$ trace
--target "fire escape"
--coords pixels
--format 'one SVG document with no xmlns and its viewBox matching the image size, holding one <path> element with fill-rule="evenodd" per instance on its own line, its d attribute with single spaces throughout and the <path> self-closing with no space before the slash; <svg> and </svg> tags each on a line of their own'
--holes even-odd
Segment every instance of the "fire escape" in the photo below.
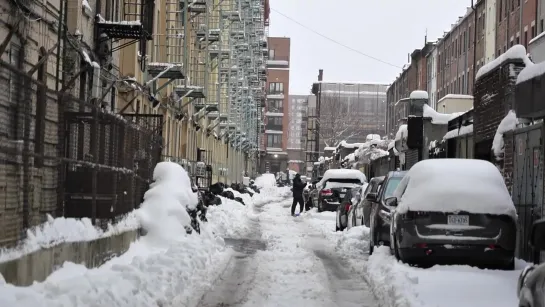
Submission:
<svg viewBox="0 0 545 307">
<path fill-rule="evenodd" d="M 123 20 L 106 20 L 99 15 L 96 16 L 95 25 L 98 39 L 97 46 L 107 41 L 111 44 L 119 42 L 120 44 L 109 51 L 114 52 L 135 43 L 139 43 L 139 54 L 144 59 L 147 54 L 147 41 L 152 40 L 154 18 L 155 0 L 123 0 L 122 9 Z M 141 61 L 141 70 L 145 71 L 146 65 L 145 61 Z"/>
</svg>

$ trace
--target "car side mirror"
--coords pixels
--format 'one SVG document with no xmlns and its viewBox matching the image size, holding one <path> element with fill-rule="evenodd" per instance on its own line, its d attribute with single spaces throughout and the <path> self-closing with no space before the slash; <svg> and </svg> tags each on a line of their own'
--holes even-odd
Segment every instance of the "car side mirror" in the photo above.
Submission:
<svg viewBox="0 0 545 307">
<path fill-rule="evenodd" d="M 397 201 L 397 197 L 390 197 L 386 199 L 385 200 L 385 204 L 388 206 L 392 207 L 396 207 L 398 203 Z"/>
<path fill-rule="evenodd" d="M 545 218 L 543 218 L 538 220 L 533 223 L 531 232 L 530 237 L 530 246 L 536 250 L 545 250 Z"/>
<path fill-rule="evenodd" d="M 366 195 L 366 200 L 374 202 L 377 200 L 377 193 L 371 193 L 371 192 Z"/>
</svg>

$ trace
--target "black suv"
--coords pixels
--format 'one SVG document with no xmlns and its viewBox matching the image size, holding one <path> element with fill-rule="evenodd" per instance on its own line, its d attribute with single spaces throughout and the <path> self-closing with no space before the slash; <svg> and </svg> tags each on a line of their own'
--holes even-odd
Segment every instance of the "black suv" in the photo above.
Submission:
<svg viewBox="0 0 545 307">
<path fill-rule="evenodd" d="M 404 176 L 406 175 L 407 171 L 390 171 L 385 177 L 377 194 L 367 194 L 367 199 L 372 203 L 372 207 L 370 215 L 370 229 L 369 250 L 369 254 L 372 254 L 375 245 L 384 245 L 388 246 L 390 242 L 390 226 L 391 220 L 390 215 L 393 208 L 385 204 L 385 199 L 392 197 L 395 190 Z M 377 199 L 371 199 L 375 197 Z"/>
</svg>

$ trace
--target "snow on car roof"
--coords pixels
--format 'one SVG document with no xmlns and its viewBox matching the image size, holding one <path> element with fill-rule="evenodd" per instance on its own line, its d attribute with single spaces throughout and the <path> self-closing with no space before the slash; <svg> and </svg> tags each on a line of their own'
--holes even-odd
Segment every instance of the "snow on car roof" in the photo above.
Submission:
<svg viewBox="0 0 545 307">
<path fill-rule="evenodd" d="M 506 187 L 502 176 L 499 171 L 492 163 L 483 160 L 469 159 L 432 159 L 420 161 L 409 170 L 393 195 L 400 195 L 404 185 L 403 182 L 408 182 L 407 187 L 400 200 L 396 210 L 401 213 L 409 211 L 450 212 L 463 211 L 478 214 L 508 215 L 516 219 L 516 211 L 509 193 Z"/>
<path fill-rule="evenodd" d="M 319 183 L 316 185 L 321 185 L 327 181 L 331 179 L 357 179 L 361 182 L 364 183 L 367 181 L 365 176 L 361 171 L 352 169 L 330 169 L 325 172 L 323 177 Z"/>
</svg>

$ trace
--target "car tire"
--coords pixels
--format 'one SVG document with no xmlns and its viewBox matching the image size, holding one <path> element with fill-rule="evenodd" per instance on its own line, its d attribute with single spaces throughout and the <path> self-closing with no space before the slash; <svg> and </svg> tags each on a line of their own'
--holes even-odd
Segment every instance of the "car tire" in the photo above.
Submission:
<svg viewBox="0 0 545 307">
<path fill-rule="evenodd" d="M 318 210 L 316 211 L 320 212 L 323 212 L 322 207 L 319 201 L 317 208 Z"/>
<path fill-rule="evenodd" d="M 397 239 L 394 235 L 393 240 L 393 252 L 395 259 L 399 261 L 400 259 L 398 247 L 397 240 Z"/>
<path fill-rule="evenodd" d="M 374 241 L 374 232 L 372 228 L 370 229 L 369 238 L 369 246 L 368 251 L 369 249 L 369 255 L 371 255 L 373 254 L 375 242 Z"/>
<path fill-rule="evenodd" d="M 515 259 L 513 258 L 504 268 L 504 270 L 511 271 L 515 270 Z"/>
</svg>

